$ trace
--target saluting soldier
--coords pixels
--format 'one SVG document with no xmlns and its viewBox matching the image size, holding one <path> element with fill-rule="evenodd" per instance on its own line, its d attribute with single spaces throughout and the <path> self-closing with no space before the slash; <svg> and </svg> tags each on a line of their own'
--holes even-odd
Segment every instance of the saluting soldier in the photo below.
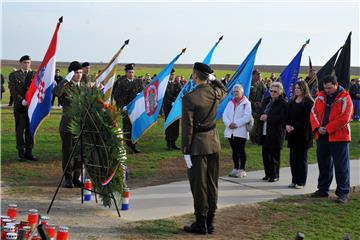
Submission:
<svg viewBox="0 0 360 240">
<path fill-rule="evenodd" d="M 72 91 L 80 91 L 80 84 L 82 77 L 82 67 L 80 63 L 76 61 L 74 61 L 69 64 L 68 71 L 69 73 L 73 71 L 74 73 L 73 78 L 69 80 L 65 79 L 58 84 L 54 89 L 54 93 L 58 98 L 60 103 L 63 107 L 62 117 L 60 123 L 59 129 L 62 142 L 62 167 L 65 174 L 65 181 L 63 186 L 66 188 L 80 187 L 83 185 L 79 179 L 81 171 L 81 164 L 80 159 L 75 158 L 73 159 L 69 159 L 74 143 L 74 137 L 71 133 L 69 127 L 72 119 L 68 115 L 71 103 L 72 103 L 71 94 Z M 69 160 L 70 161 L 68 166 L 65 170 L 65 168 Z"/>
<path fill-rule="evenodd" d="M 163 104 L 163 108 L 166 120 L 176 99 L 181 90 L 182 87 L 180 81 L 180 76 L 176 76 L 174 79 L 175 74 L 175 70 L 173 68 L 169 77 L 169 81 L 166 90 L 164 97 Z M 167 143 L 167 149 L 169 150 L 174 149 L 176 150 L 180 150 L 180 148 L 176 146 L 176 140 L 178 139 L 179 135 L 179 118 L 166 128 L 165 133 L 165 139 Z"/>
<path fill-rule="evenodd" d="M 220 81 L 216 80 L 212 74 L 213 70 L 207 65 L 202 63 L 196 62 L 193 68 L 192 78 L 196 86 L 194 90 L 183 97 L 182 108 L 182 150 L 185 156 L 190 154 L 192 166 L 188 171 L 189 180 L 194 202 L 196 220 L 193 224 L 184 226 L 184 230 L 188 232 L 204 234 L 208 233 L 211 234 L 214 230 L 213 221 L 217 207 L 218 191 L 219 165 L 220 142 L 216 126 L 216 121 L 215 119 L 219 102 L 223 99 L 226 94 L 226 89 Z"/>
<path fill-rule="evenodd" d="M 32 153 L 33 143 L 33 139 L 30 132 L 30 125 L 28 116 L 27 105 L 25 98 L 26 93 L 28 89 L 31 84 L 32 79 L 36 72 L 31 70 L 31 60 L 28 55 L 24 55 L 19 60 L 21 67 L 20 69 L 13 72 L 9 75 L 9 86 L 10 92 L 14 100 L 14 104 L 13 109 L 15 118 L 16 140 L 16 147 L 18 151 L 18 161 L 25 161 L 26 159 L 32 161 L 39 161 Z"/>
<path fill-rule="evenodd" d="M 118 80 L 114 95 L 114 99 L 116 103 L 121 110 L 131 102 L 135 98 L 137 94 L 143 90 L 143 83 L 140 79 L 136 79 L 134 68 L 136 64 L 132 63 L 125 66 L 125 71 L 126 75 Z M 131 138 L 132 125 L 128 115 L 125 111 L 122 112 L 123 120 L 123 128 L 124 134 L 126 141 L 127 146 L 131 149 L 133 153 L 139 153 L 140 151 L 136 148 L 136 144 L 132 143 Z"/>
<path fill-rule="evenodd" d="M 264 95 L 266 91 L 266 86 L 263 82 L 261 78 L 261 74 L 259 70 L 255 69 L 252 73 L 252 79 L 249 99 L 251 103 L 252 113 L 254 120 L 254 126 L 251 131 L 250 134 L 250 139 L 253 144 L 260 144 L 260 140 L 261 136 L 259 134 L 258 128 L 260 124 L 260 117 L 261 103 Z"/>
</svg>

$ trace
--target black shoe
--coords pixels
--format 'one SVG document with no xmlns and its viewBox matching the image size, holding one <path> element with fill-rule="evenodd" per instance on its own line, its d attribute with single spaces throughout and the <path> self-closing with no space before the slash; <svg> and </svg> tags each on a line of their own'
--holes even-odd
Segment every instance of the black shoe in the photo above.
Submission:
<svg viewBox="0 0 360 240">
<path fill-rule="evenodd" d="M 135 147 L 137 146 L 133 145 L 131 147 L 132 151 L 136 154 L 137 153 L 142 153 Z"/>
<path fill-rule="evenodd" d="M 83 183 L 77 179 L 76 178 L 72 180 L 72 182 L 74 186 L 74 187 L 81 188 L 83 187 Z"/>
<path fill-rule="evenodd" d="M 180 148 L 176 146 L 175 142 L 174 141 L 171 145 L 171 148 L 175 150 L 180 150 Z"/>
<path fill-rule="evenodd" d="M 65 188 L 74 188 L 74 187 L 73 183 L 71 179 L 65 179 L 63 186 Z"/>
<path fill-rule="evenodd" d="M 172 147 L 170 142 L 168 140 L 167 143 L 166 149 L 168 150 L 172 150 Z"/>
<path fill-rule="evenodd" d="M 347 197 L 346 196 L 344 197 L 337 197 L 337 198 L 333 200 L 333 202 L 341 204 L 345 204 L 349 201 Z"/>
<path fill-rule="evenodd" d="M 273 177 L 269 178 L 268 182 L 275 182 L 279 181 L 279 178 L 271 178 Z"/>
<path fill-rule="evenodd" d="M 33 157 L 32 150 L 31 148 L 28 149 L 26 149 L 25 155 L 25 159 L 29 160 L 30 161 L 38 161 L 38 160 L 34 155 Z"/>
<path fill-rule="evenodd" d="M 209 234 L 213 234 L 214 230 L 214 226 L 213 224 L 214 218 L 214 214 L 208 214 L 207 218 L 206 219 L 207 233 Z"/>
<path fill-rule="evenodd" d="M 268 181 L 269 179 L 270 178 L 266 176 L 261 179 L 264 181 Z"/>
<path fill-rule="evenodd" d="M 206 227 L 206 217 L 202 216 L 198 215 L 200 216 L 196 216 L 196 222 L 195 222 L 190 225 L 191 224 L 184 226 L 184 231 L 191 233 L 204 234 L 208 233 L 207 232 Z"/>
<path fill-rule="evenodd" d="M 325 198 L 329 197 L 329 194 L 325 192 L 318 190 L 317 191 L 311 194 L 310 197 L 315 198 Z"/>
<path fill-rule="evenodd" d="M 21 162 L 26 161 L 25 157 L 25 153 L 23 149 L 22 150 L 18 150 L 18 160 Z"/>
</svg>

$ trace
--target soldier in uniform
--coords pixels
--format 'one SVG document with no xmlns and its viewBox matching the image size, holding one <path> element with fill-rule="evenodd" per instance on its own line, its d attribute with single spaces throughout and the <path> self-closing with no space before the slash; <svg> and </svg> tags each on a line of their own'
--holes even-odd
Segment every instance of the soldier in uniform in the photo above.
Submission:
<svg viewBox="0 0 360 240">
<path fill-rule="evenodd" d="M 118 80 L 114 95 L 114 99 L 118 107 L 122 110 L 126 106 L 134 99 L 137 94 L 143 90 L 143 83 L 140 79 L 136 79 L 134 70 L 135 64 L 134 63 L 125 65 L 125 71 L 126 75 Z M 128 115 L 126 112 L 122 112 L 123 120 L 123 128 L 124 134 L 126 141 L 127 146 L 131 149 L 133 153 L 139 153 L 140 151 L 136 148 L 136 144 L 132 143 L 131 139 L 131 135 L 132 125 Z"/>
<path fill-rule="evenodd" d="M 54 80 L 56 85 L 57 85 L 63 80 L 65 79 L 60 75 L 60 69 L 56 69 L 55 74 Z M 57 95 L 53 94 L 52 105 L 53 107 L 54 103 L 56 96 Z M 60 105 L 58 102 L 58 106 Z"/>
<path fill-rule="evenodd" d="M 261 78 L 261 74 L 259 70 L 255 69 L 252 73 L 252 80 L 249 99 L 251 103 L 252 113 L 254 120 L 254 126 L 250 133 L 250 138 L 251 142 L 255 144 L 259 144 L 260 140 L 259 132 L 257 129 L 260 123 L 260 117 L 261 103 L 264 95 L 266 91 L 266 87 Z"/>
<path fill-rule="evenodd" d="M 91 81 L 89 73 L 90 73 L 91 67 L 89 62 L 85 62 L 81 64 L 82 68 L 82 74 L 83 72 L 82 76 L 81 83 L 87 85 L 89 85 Z"/>
<path fill-rule="evenodd" d="M 72 70 L 74 73 L 74 75 L 70 81 L 65 79 L 58 84 L 54 89 L 54 93 L 58 98 L 60 103 L 63 107 L 63 111 L 59 129 L 62 142 L 62 166 L 65 176 L 65 181 L 63 186 L 66 188 L 80 187 L 83 185 L 79 179 L 81 170 L 80 160 L 78 159 L 69 159 L 73 147 L 74 141 L 74 137 L 71 133 L 69 128 L 71 119 L 68 114 L 72 100 L 70 96 L 71 96 L 71 91 L 79 91 L 80 83 L 82 76 L 82 68 L 79 62 L 74 61 L 69 64 L 68 70 L 69 74 Z M 65 168 L 69 160 L 70 161 L 68 166 L 65 170 Z M 70 163 L 73 160 L 73 164 Z"/>
<path fill-rule="evenodd" d="M 186 158 L 190 155 L 192 167 L 188 169 L 188 176 L 193 197 L 196 220 L 193 224 L 184 226 L 184 230 L 188 232 L 204 234 L 208 233 L 211 234 L 214 230 L 213 221 L 217 207 L 218 189 L 219 165 L 220 142 L 216 126 L 216 121 L 215 119 L 219 102 L 223 99 L 226 94 L 226 90 L 222 83 L 214 78 L 212 69 L 208 65 L 197 62 L 194 65 L 192 76 L 194 82 L 197 86 L 193 91 L 184 95 L 182 109 L 182 150 Z"/>
<path fill-rule="evenodd" d="M 169 81 L 166 90 L 163 102 L 163 108 L 166 120 L 176 99 L 181 90 L 182 87 L 180 83 L 180 76 L 176 76 L 175 80 L 174 78 L 175 74 L 175 70 L 173 68 L 169 77 Z M 178 150 L 180 150 L 180 148 L 176 146 L 176 141 L 179 136 L 179 120 L 176 120 L 170 125 L 166 128 L 165 133 L 165 139 L 167 143 L 167 149 L 169 150 L 173 149 Z"/>
<path fill-rule="evenodd" d="M 9 86 L 10 92 L 13 97 L 14 101 L 14 105 L 13 107 L 15 119 L 16 139 L 16 147 L 18 151 L 18 161 L 25 161 L 26 159 L 32 161 L 39 161 L 32 153 L 33 143 L 33 139 L 30 132 L 29 120 L 28 116 L 27 107 L 27 103 L 25 97 L 27 91 L 36 72 L 31 70 L 31 58 L 27 55 L 25 55 L 20 58 L 20 63 L 21 67 L 19 70 L 12 72 L 9 76 Z"/>
</svg>

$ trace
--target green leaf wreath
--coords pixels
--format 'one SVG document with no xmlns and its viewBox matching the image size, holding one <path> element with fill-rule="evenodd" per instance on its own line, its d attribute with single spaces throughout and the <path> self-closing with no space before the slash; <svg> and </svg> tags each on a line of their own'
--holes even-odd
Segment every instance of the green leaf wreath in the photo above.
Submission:
<svg viewBox="0 0 360 240">
<path fill-rule="evenodd" d="M 82 152 L 84 159 L 84 165 L 87 176 L 91 179 L 95 191 L 99 192 L 103 205 L 110 207 L 112 203 L 112 197 L 114 197 L 118 205 L 120 205 L 125 185 L 124 171 L 125 171 L 126 152 L 123 143 L 123 135 L 122 131 L 118 126 L 118 115 L 116 109 L 113 105 L 106 104 L 103 99 L 103 95 L 99 89 L 95 87 L 81 86 L 79 91 L 70 91 L 69 96 L 71 99 L 71 104 L 69 112 L 69 116 L 72 120 L 70 126 L 70 131 L 79 141 L 74 151 L 74 157 L 80 159 Z M 101 185 L 115 172 L 111 181 L 105 186 Z M 79 139 L 81 128 L 83 128 L 81 140 Z M 79 146 L 83 146 L 82 150 Z"/>
</svg>

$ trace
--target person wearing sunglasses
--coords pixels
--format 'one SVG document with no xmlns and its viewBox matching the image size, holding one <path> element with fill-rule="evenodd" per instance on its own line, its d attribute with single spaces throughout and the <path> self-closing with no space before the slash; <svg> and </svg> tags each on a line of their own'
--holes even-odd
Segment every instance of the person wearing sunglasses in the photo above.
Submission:
<svg viewBox="0 0 360 240">
<path fill-rule="evenodd" d="M 260 126 L 258 130 L 261 137 L 260 140 L 260 145 L 262 145 L 262 154 L 265 173 L 264 181 L 275 182 L 279 180 L 280 155 L 280 151 L 282 147 L 285 135 L 285 123 L 286 119 L 287 103 L 283 95 L 284 92 L 282 84 L 279 82 L 273 82 L 270 87 L 270 96 L 265 98 L 261 103 L 260 118 Z"/>
</svg>

